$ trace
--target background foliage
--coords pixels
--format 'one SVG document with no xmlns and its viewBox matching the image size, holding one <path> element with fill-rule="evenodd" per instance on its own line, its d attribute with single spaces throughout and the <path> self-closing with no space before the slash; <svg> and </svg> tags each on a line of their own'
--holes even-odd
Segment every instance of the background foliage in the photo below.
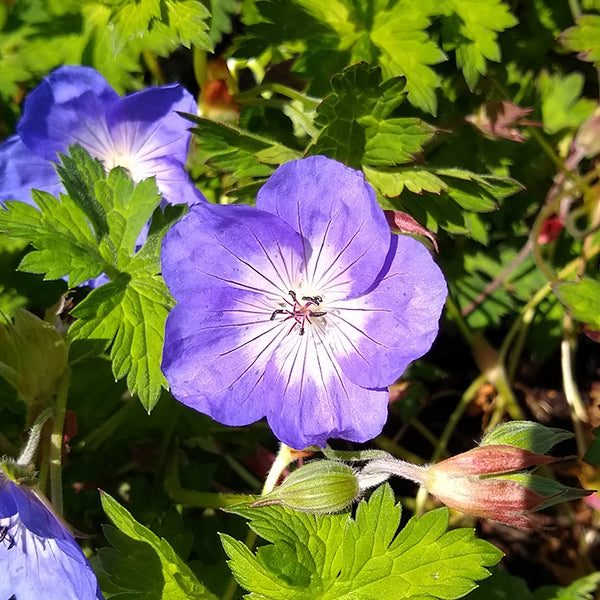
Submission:
<svg viewBox="0 0 600 600">
<path fill-rule="evenodd" d="M 180 81 L 199 97 L 200 114 L 189 118 L 195 135 L 188 165 L 196 183 L 211 201 L 252 203 L 258 188 L 279 164 L 305 155 L 324 154 L 364 172 L 384 209 L 405 211 L 437 237 L 437 258 L 448 280 L 450 296 L 438 341 L 430 354 L 413 365 L 391 391 L 390 418 L 384 432 L 373 444 L 416 462 L 430 462 L 471 447 L 474 440 L 502 420 L 528 418 L 574 431 L 577 442 L 563 451 L 587 459 L 553 468 L 555 477 L 590 488 L 598 488 L 600 398 L 599 163 L 600 4 L 595 0 L 504 2 L 497 0 L 205 0 L 23 0 L 0 3 L 0 138 L 12 135 L 26 95 L 54 66 L 83 63 L 98 69 L 121 94 L 152 84 Z M 173 401 L 159 367 L 164 319 L 172 303 L 159 272 L 160 239 L 181 211 L 154 212 L 159 200 L 151 181 L 134 186 L 119 169 L 107 174 L 77 148 L 61 160 L 63 181 L 75 180 L 64 203 L 36 192 L 40 212 L 20 203 L 8 203 L 0 215 L 0 267 L 0 310 L 9 319 L 21 307 L 69 325 L 71 377 L 65 433 L 70 449 L 64 464 L 66 518 L 80 530 L 97 535 L 82 544 L 101 548 L 94 562 L 106 595 L 122 598 L 241 597 L 225 561 L 252 598 L 293 598 L 292 588 L 319 598 L 352 598 L 345 586 L 361 575 L 343 569 L 348 558 L 327 554 L 349 542 L 320 535 L 322 550 L 301 550 L 303 533 L 316 519 L 271 506 L 258 518 L 239 505 L 227 513 L 214 510 L 242 500 L 230 494 L 258 494 L 277 443 L 263 422 L 238 430 L 221 426 Z M 427 496 L 398 484 L 395 491 L 405 510 L 395 507 L 390 488 L 381 488 L 349 518 L 347 536 L 378 510 L 390 521 L 368 560 L 388 561 L 410 598 L 498 597 L 590 599 L 597 584 L 599 504 L 596 496 L 555 513 L 557 529 L 524 534 L 489 523 L 478 524 L 478 537 L 491 541 L 507 555 L 481 589 L 468 593 L 500 556 L 493 547 L 458 527 L 476 524 L 466 516 L 437 510 Z M 0 382 L 0 453 L 16 456 L 30 418 L 14 389 Z M 446 545 L 468 543 L 475 557 L 465 573 L 441 590 L 427 559 L 438 560 Z M 377 546 L 398 553 L 422 530 L 437 532 L 418 552 L 423 565 L 413 589 L 402 570 L 406 565 Z M 153 211 L 153 226 L 144 250 L 130 258 L 137 234 Z M 290 539 L 275 536 L 260 519 L 272 524 L 297 519 Z M 75 287 L 104 271 L 112 282 L 95 290 Z M 254 531 L 268 543 L 253 552 L 244 519 L 251 520 Z M 102 189 L 102 211 L 93 213 L 84 197 Z M 345 573 L 328 593 L 330 560 Z M 116 527 L 106 525 L 96 488 L 108 491 L 101 503 Z M 318 519 L 320 528 L 348 516 L 333 515 Z M 378 587 L 369 597 L 388 598 Z"/>
</svg>

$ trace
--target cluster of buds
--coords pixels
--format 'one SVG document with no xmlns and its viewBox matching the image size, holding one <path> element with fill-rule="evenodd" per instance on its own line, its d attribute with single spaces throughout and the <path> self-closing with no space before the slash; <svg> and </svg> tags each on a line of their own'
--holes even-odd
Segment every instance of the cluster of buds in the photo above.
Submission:
<svg viewBox="0 0 600 600">
<path fill-rule="evenodd" d="M 500 426 L 486 436 L 478 447 L 432 465 L 422 466 L 399 460 L 384 452 L 353 453 L 351 458 L 344 453 L 326 452 L 334 460 L 316 461 L 308 464 L 294 472 L 277 488 L 254 503 L 254 507 L 276 504 L 316 514 L 326 514 L 343 510 L 361 497 L 365 490 L 380 484 L 393 475 L 417 482 L 447 506 L 465 513 L 522 528 L 534 528 L 541 524 L 533 513 L 561 502 L 579 499 L 592 493 L 591 491 L 568 487 L 554 480 L 533 474 L 533 469 L 562 459 L 545 455 L 552 446 L 572 435 L 561 430 L 547 428 L 535 423 L 519 421 Z M 354 469 L 340 460 L 359 460 L 367 463 L 359 469 Z"/>
</svg>

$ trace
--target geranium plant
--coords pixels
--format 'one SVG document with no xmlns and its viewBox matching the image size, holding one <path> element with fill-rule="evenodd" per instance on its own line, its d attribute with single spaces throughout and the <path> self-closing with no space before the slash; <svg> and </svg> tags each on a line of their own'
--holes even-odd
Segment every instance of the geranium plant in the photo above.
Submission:
<svg viewBox="0 0 600 600">
<path fill-rule="evenodd" d="M 304 0 L 90 0 L 83 3 L 21 0 L 0 7 L 0 600 L 133 598 L 164 599 L 369 600 L 481 598 L 591 599 L 600 581 L 594 562 L 598 549 L 600 440 L 597 404 L 600 291 L 597 266 L 600 243 L 598 78 L 600 19 L 593 1 L 509 3 L 502 1 L 335 0 L 321 4 Z"/>
</svg>

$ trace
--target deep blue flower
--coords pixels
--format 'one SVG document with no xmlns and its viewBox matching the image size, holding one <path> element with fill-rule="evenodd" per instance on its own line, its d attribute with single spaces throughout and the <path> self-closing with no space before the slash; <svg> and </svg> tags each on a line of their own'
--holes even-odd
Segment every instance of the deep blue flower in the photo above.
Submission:
<svg viewBox="0 0 600 600">
<path fill-rule="evenodd" d="M 392 235 L 385 218 L 362 174 L 324 157 L 313 157 L 286 164 L 277 169 L 258 194 L 256 207 L 229 205 L 225 206 L 197 205 L 167 233 L 162 250 L 163 275 L 177 303 L 167 320 L 162 368 L 177 399 L 227 425 L 245 425 L 266 416 L 277 438 L 295 448 L 324 444 L 331 437 L 363 442 L 379 434 L 387 418 L 388 389 L 410 362 L 424 354 L 433 343 L 446 293 L 445 280 L 425 247 L 414 238 Z"/>
<path fill-rule="evenodd" d="M 15 484 L 0 470 L 0 600 L 8 600 L 14 596 L 18 600 L 90 600 L 103 599 L 96 577 L 82 551 L 66 527 L 33 489 Z"/>
<path fill-rule="evenodd" d="M 59 152 L 66 153 L 70 145 L 78 143 L 103 163 L 107 170 L 117 166 L 125 168 L 136 183 L 154 175 L 159 189 L 167 203 L 193 203 L 201 197 L 184 169 L 190 141 L 189 123 L 175 111 L 196 113 L 197 105 L 191 94 L 178 84 L 151 87 L 121 98 L 99 73 L 92 68 L 80 66 L 64 66 L 55 70 L 32 91 L 25 101 L 22 116 L 17 126 L 17 134 L 7 139 L 0 147 L 0 202 L 7 200 L 19 200 L 32 203 L 30 193 L 32 188 L 56 194 L 61 190 L 59 179 L 52 163 L 57 161 Z"/>
</svg>

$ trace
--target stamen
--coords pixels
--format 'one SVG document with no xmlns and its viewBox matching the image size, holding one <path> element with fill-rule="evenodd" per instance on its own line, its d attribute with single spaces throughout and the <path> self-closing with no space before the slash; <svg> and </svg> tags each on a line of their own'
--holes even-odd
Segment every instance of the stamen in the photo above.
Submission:
<svg viewBox="0 0 600 600">
<path fill-rule="evenodd" d="M 8 526 L 4 526 L 0 527 L 0 543 L 4 542 L 6 540 L 8 543 L 7 549 L 9 550 L 13 548 L 14 547 L 16 542 L 12 536 L 8 535 Z"/>
<path fill-rule="evenodd" d="M 285 298 L 282 300 L 290 307 L 276 309 L 271 313 L 270 320 L 273 321 L 277 315 L 285 315 L 283 322 L 292 319 L 294 320 L 288 332 L 289 334 L 295 328 L 296 324 L 299 325 L 299 335 L 304 335 L 306 322 L 310 323 L 310 317 L 322 317 L 326 315 L 327 311 L 319 311 L 309 310 L 312 306 L 317 307 L 323 300 L 320 295 L 310 296 L 302 296 L 301 300 L 305 304 L 301 304 L 298 300 L 298 296 L 294 290 L 289 290 L 288 293 L 293 301 L 293 303 Z"/>
</svg>

